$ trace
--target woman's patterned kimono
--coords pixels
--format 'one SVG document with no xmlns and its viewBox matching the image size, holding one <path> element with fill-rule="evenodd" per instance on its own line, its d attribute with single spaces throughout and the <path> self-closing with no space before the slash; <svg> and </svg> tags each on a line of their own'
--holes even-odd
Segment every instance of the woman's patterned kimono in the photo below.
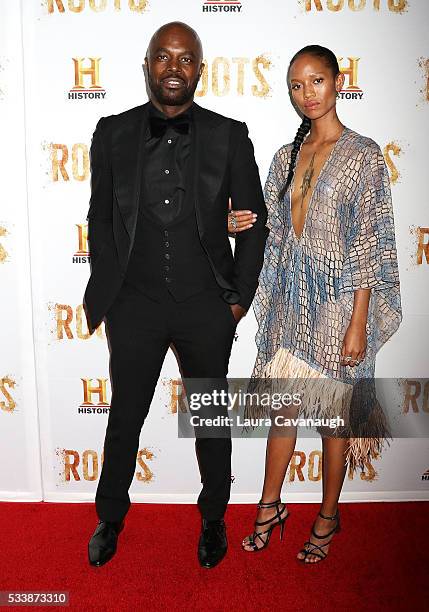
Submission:
<svg viewBox="0 0 429 612">
<path fill-rule="evenodd" d="M 287 177 L 292 144 L 284 146 L 274 155 L 265 187 L 265 197 L 269 213 L 268 224 L 270 229 L 259 288 L 255 297 L 254 308 L 259 327 L 256 338 L 258 353 L 252 377 L 255 390 L 259 378 L 306 380 L 303 406 L 299 416 L 320 418 L 342 415 L 348 424 L 341 434 L 351 438 L 347 458 L 351 470 L 363 464 L 364 458 L 377 457 L 388 432 L 381 408 L 375 397 L 374 373 L 376 353 L 397 329 L 402 317 L 392 204 L 388 172 L 379 146 L 372 140 L 345 128 L 322 168 L 311 197 L 301 236 L 296 237 L 291 220 L 291 200 L 293 183 L 281 202 L 278 197 Z M 367 346 L 365 359 L 356 367 L 342 366 L 340 362 L 342 343 L 353 311 L 354 291 L 360 288 L 371 288 L 367 325 Z M 247 408 L 248 416 L 255 415 L 255 411 Z"/>
</svg>

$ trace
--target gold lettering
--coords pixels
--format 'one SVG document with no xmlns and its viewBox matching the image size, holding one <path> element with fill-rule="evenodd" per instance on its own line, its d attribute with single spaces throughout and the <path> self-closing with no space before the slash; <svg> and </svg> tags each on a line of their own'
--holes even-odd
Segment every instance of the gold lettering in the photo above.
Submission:
<svg viewBox="0 0 429 612">
<path fill-rule="evenodd" d="M 364 470 L 363 469 L 360 473 L 360 479 L 364 481 L 373 481 L 377 477 L 377 473 L 373 466 L 369 460 L 370 459 L 364 459 L 363 462 L 366 469 L 366 471 Z"/>
<path fill-rule="evenodd" d="M 98 0 L 101 3 L 98 7 L 97 4 L 97 0 L 89 0 L 89 5 L 92 10 L 96 12 L 100 12 L 106 10 L 107 0 Z"/>
<path fill-rule="evenodd" d="M 142 12 L 146 10 L 148 2 L 148 0 L 129 0 L 129 8 L 134 11 L 138 12 Z"/>
<path fill-rule="evenodd" d="M 62 0 L 47 0 L 47 3 L 48 13 L 53 13 L 54 11 L 54 7 L 55 5 L 60 13 L 64 13 L 65 9 Z"/>
<path fill-rule="evenodd" d="M 107 396 L 106 387 L 107 379 L 96 379 L 98 382 L 98 386 L 92 386 L 91 381 L 93 379 L 83 379 L 82 377 L 84 396 L 84 401 L 82 405 L 95 405 L 92 401 L 92 395 L 94 394 L 98 395 L 99 401 L 97 405 L 100 406 L 108 406 L 109 404 L 106 400 Z"/>
<path fill-rule="evenodd" d="M 271 64 L 270 60 L 262 55 L 254 59 L 252 64 L 254 73 L 258 81 L 261 86 L 259 89 L 257 85 L 252 85 L 252 95 L 259 97 L 266 97 L 270 91 L 270 87 L 267 81 L 259 68 L 260 64 L 264 69 L 268 70 L 270 68 Z"/>
<path fill-rule="evenodd" d="M 314 4 L 317 11 L 322 11 L 323 9 L 322 5 L 321 4 L 321 0 L 314 0 Z M 306 0 L 305 9 L 307 11 L 311 11 L 312 9 L 312 0 Z"/>
<path fill-rule="evenodd" d="M 237 64 L 237 95 L 244 95 L 245 65 L 249 63 L 249 59 L 244 57 L 238 57 L 236 58 L 232 58 L 232 62 Z"/>
<path fill-rule="evenodd" d="M 73 0 L 68 0 L 68 2 L 69 10 L 76 13 L 82 12 L 85 6 L 85 0 L 78 0 L 78 5 L 76 6 Z"/>
<path fill-rule="evenodd" d="M 342 10 L 344 6 L 344 0 L 337 0 L 337 3 L 334 2 L 334 0 L 327 0 L 327 6 L 328 10 L 336 12 Z"/>
<path fill-rule="evenodd" d="M 91 335 L 86 324 L 87 331 L 83 333 L 83 318 L 85 318 L 85 323 L 86 321 L 86 316 L 84 317 L 82 316 L 83 312 L 83 305 L 78 305 L 76 309 L 76 327 L 77 337 L 80 339 L 85 340 L 90 339 Z"/>
<path fill-rule="evenodd" d="M 419 413 L 419 408 L 417 400 L 421 396 L 422 387 L 421 383 L 418 381 L 407 380 L 406 383 L 405 394 L 403 406 L 403 413 L 405 414 L 410 411 L 410 404 L 414 413 Z M 422 408 L 423 412 L 429 412 L 429 381 L 426 381 L 423 388 L 422 404 Z"/>
<path fill-rule="evenodd" d="M 425 99 L 425 101 L 429 101 L 429 60 L 428 58 L 420 57 L 418 61 L 419 68 L 422 69 L 425 82 L 424 87 L 420 90 L 423 95 Z"/>
<path fill-rule="evenodd" d="M 171 379 L 170 383 L 171 385 L 171 390 L 170 411 L 173 415 L 177 413 L 178 409 L 182 412 L 186 413 L 187 411 L 186 395 L 184 392 L 184 388 L 181 379 Z"/>
<path fill-rule="evenodd" d="M 83 476 L 86 481 L 95 481 L 98 477 L 98 457 L 96 452 L 92 450 L 85 450 L 82 455 L 83 471 Z M 91 474 L 89 467 L 89 458 L 91 458 L 92 467 Z"/>
<path fill-rule="evenodd" d="M 389 153 L 392 152 L 395 156 L 399 156 L 401 152 L 401 148 L 394 142 L 391 142 L 386 145 L 384 149 L 384 155 L 386 163 L 389 168 L 390 172 L 390 179 L 393 185 L 396 183 L 399 177 L 399 173 L 392 159 L 391 158 Z"/>
<path fill-rule="evenodd" d="M 218 57 L 214 59 L 212 67 L 212 88 L 214 95 L 221 97 L 229 94 L 230 90 L 230 65 L 228 59 L 223 57 Z M 219 83 L 219 69 L 222 65 L 222 74 L 223 86 L 224 87 L 220 88 Z"/>
<path fill-rule="evenodd" d="M 340 65 L 343 59 L 341 56 L 337 58 L 339 64 L 340 70 L 344 75 L 348 77 L 349 81 L 349 86 L 345 89 L 350 90 L 359 90 L 358 83 L 357 84 L 358 64 L 361 58 L 353 57 L 348 57 L 349 63 L 349 67 L 345 68 Z"/>
<path fill-rule="evenodd" d="M 56 304 L 57 333 L 57 338 L 61 340 L 64 338 L 63 331 L 64 331 L 68 339 L 73 339 L 73 335 L 70 326 L 70 324 L 73 318 L 73 311 L 71 306 L 60 304 Z M 65 310 L 66 314 L 66 318 L 64 319 L 62 318 L 62 314 Z"/>
<path fill-rule="evenodd" d="M 429 412 L 429 381 L 427 381 L 424 386 L 423 402 L 422 407 L 423 411 L 425 412 Z"/>
<path fill-rule="evenodd" d="M 400 13 L 405 11 L 408 5 L 408 0 L 388 0 L 388 7 L 390 11 Z M 367 5 L 367 0 L 348 0 L 348 5 L 351 11 L 362 11 Z M 341 11 L 344 7 L 345 0 L 327 0 L 327 6 L 328 10 L 335 12 Z M 317 11 L 322 11 L 323 8 L 321 0 L 305 0 L 305 12 L 311 12 L 314 2 L 314 6 Z M 374 10 L 379 11 L 380 9 L 380 0 L 373 0 L 373 6 Z"/>
<path fill-rule="evenodd" d="M 404 11 L 406 8 L 408 3 L 407 0 L 388 0 L 388 6 L 390 11 L 399 13 Z"/>
<path fill-rule="evenodd" d="M 80 181 L 86 181 L 89 177 L 89 173 L 90 163 L 88 149 L 87 145 L 80 143 L 75 143 L 72 148 L 72 173 L 75 180 Z M 82 169 L 80 173 L 79 169 L 79 157 L 81 158 L 81 163 Z M 82 154 L 79 156 L 79 152 Z"/>
<path fill-rule="evenodd" d="M 78 242 L 79 246 L 78 250 L 76 254 L 79 255 L 88 255 L 88 224 L 75 224 L 78 229 Z"/>
<path fill-rule="evenodd" d="M 309 458 L 308 475 L 309 481 L 319 481 L 322 476 L 322 452 L 318 450 L 315 450 L 310 453 Z M 315 460 L 317 457 L 317 473 L 314 472 L 315 464 Z"/>
<path fill-rule="evenodd" d="M 204 59 L 203 61 L 204 67 L 199 82 L 199 87 L 196 91 L 196 96 L 198 97 L 202 97 L 208 94 L 208 86 L 209 68 L 207 63 Z"/>
<path fill-rule="evenodd" d="M 411 404 L 414 414 L 419 412 L 417 400 L 421 393 L 421 383 L 418 381 L 407 380 L 404 400 L 403 407 L 403 413 L 405 414 L 409 412 Z"/>
<path fill-rule="evenodd" d="M 350 9 L 353 11 L 359 11 L 364 9 L 366 5 L 366 0 L 359 0 L 359 4 L 356 6 L 356 0 L 348 0 L 348 4 Z"/>
<path fill-rule="evenodd" d="M 0 244 L 0 263 L 4 263 L 7 259 L 8 258 L 8 254 L 6 250 L 3 246 L 4 245 Z M 0 226 L 0 237 L 5 237 L 8 233 L 6 229 L 6 228 Z"/>
<path fill-rule="evenodd" d="M 77 470 L 80 460 L 78 452 L 73 450 L 68 450 L 64 449 L 63 453 L 64 459 L 64 477 L 65 481 L 71 481 L 71 473 L 75 481 L 80 481 L 80 477 Z"/>
<path fill-rule="evenodd" d="M 295 473 L 300 481 L 304 481 L 304 476 L 302 470 L 303 466 L 305 465 L 306 459 L 305 453 L 301 451 L 294 451 L 291 458 L 289 466 L 289 481 L 292 482 L 295 480 Z"/>
<path fill-rule="evenodd" d="M 153 478 L 153 473 L 150 469 L 147 464 L 143 459 L 144 456 L 148 460 L 152 460 L 154 456 L 152 452 L 147 449 L 143 449 L 138 451 L 137 457 L 137 461 L 138 465 L 142 468 L 143 472 L 137 471 L 136 474 L 136 479 L 141 482 L 150 482 Z"/>
<path fill-rule="evenodd" d="M 65 167 L 68 160 L 68 149 L 66 145 L 62 144 L 56 144 L 52 143 L 50 146 L 50 154 L 52 166 L 52 179 L 54 182 L 59 180 L 59 171 L 64 181 L 69 181 L 69 176 Z M 61 150 L 61 158 L 58 157 L 58 154 Z"/>
<path fill-rule="evenodd" d="M 100 83 L 99 72 L 99 67 L 101 58 L 88 58 L 90 62 L 90 67 L 84 67 L 83 64 L 84 58 L 77 57 L 79 58 L 72 58 L 74 63 L 75 78 L 75 82 L 74 89 L 85 89 L 83 81 L 84 76 L 91 76 L 91 82 L 90 89 L 101 89 Z"/>
<path fill-rule="evenodd" d="M 6 412 L 13 412 L 16 406 L 16 403 L 6 387 L 9 387 L 10 389 L 14 389 L 16 384 L 10 377 L 6 376 L 7 377 L 0 378 L 0 391 L 6 401 L 0 401 L 0 409 Z"/>
<path fill-rule="evenodd" d="M 429 263 L 429 228 L 419 227 L 418 230 L 418 237 L 417 260 L 417 264 L 420 265 L 423 263 L 423 253 L 425 257 L 426 263 Z M 428 242 L 423 242 L 426 236 L 428 237 Z"/>
</svg>

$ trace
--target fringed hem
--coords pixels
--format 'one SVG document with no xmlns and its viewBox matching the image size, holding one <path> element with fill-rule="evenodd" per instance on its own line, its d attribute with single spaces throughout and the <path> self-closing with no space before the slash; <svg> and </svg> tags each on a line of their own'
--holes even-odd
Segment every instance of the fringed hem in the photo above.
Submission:
<svg viewBox="0 0 429 612">
<path fill-rule="evenodd" d="M 384 412 L 377 400 L 372 409 L 366 422 L 360 424 L 354 427 L 350 435 L 349 443 L 346 455 L 346 462 L 349 467 L 349 474 L 358 469 L 363 470 L 366 462 L 372 459 L 378 459 L 381 455 L 385 445 L 389 445 L 389 440 L 391 436 L 385 416 Z"/>
<path fill-rule="evenodd" d="M 316 419 L 341 417 L 347 424 L 348 418 L 348 411 L 353 391 L 353 386 L 332 378 L 320 372 L 285 348 L 279 348 L 274 357 L 263 369 L 260 377 L 250 382 L 251 393 L 287 393 L 291 395 L 298 394 L 302 400 L 298 410 L 298 417 Z M 259 418 L 269 416 L 270 410 L 268 405 L 252 405 L 245 406 L 245 416 L 249 418 Z"/>
<path fill-rule="evenodd" d="M 300 393 L 303 401 L 298 410 L 298 417 L 316 419 L 342 418 L 345 425 L 331 432 L 332 437 L 348 438 L 349 442 L 346 453 L 346 462 L 350 474 L 359 469 L 363 470 L 367 462 L 379 458 L 390 436 L 384 413 L 375 396 L 371 400 L 371 410 L 365 410 L 363 406 L 355 405 L 350 415 L 354 386 L 331 378 L 320 372 L 285 348 L 280 348 L 272 360 L 264 367 L 260 378 L 251 380 L 249 389 L 252 394 L 273 393 Z M 252 403 L 245 406 L 245 418 L 263 418 L 270 416 L 270 406 Z M 366 420 L 359 419 L 359 413 L 366 415 Z M 362 398 L 362 394 L 359 394 L 357 404 Z"/>
</svg>

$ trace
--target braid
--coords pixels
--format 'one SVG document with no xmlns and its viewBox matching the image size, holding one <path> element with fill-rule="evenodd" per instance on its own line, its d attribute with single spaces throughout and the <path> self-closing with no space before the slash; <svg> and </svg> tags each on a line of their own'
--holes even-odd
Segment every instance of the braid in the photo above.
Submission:
<svg viewBox="0 0 429 612">
<path fill-rule="evenodd" d="M 279 200 L 282 201 L 292 181 L 295 169 L 296 159 L 302 143 L 305 137 L 310 130 L 311 126 L 311 122 L 308 117 L 304 116 L 303 120 L 297 131 L 295 138 L 293 142 L 293 146 L 291 156 L 288 173 L 285 185 L 282 188 L 279 194 Z"/>
</svg>

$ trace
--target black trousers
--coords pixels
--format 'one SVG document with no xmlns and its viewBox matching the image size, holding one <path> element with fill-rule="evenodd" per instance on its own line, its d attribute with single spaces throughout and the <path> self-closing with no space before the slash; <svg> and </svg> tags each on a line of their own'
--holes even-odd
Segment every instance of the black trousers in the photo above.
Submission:
<svg viewBox="0 0 429 612">
<path fill-rule="evenodd" d="M 235 320 L 230 307 L 221 297 L 218 289 L 209 289 L 178 304 L 167 291 L 158 303 L 125 284 L 106 316 L 106 328 L 110 351 L 110 371 L 112 387 L 112 399 L 104 445 L 104 461 L 96 495 L 96 509 L 100 520 L 121 521 L 130 507 L 129 489 L 135 470 L 141 428 L 148 413 L 163 362 L 171 343 L 178 357 L 183 378 L 198 378 L 214 377 L 226 379 L 231 349 L 236 327 Z M 222 518 L 229 500 L 231 481 L 231 438 L 195 438 L 196 450 L 203 488 L 197 500 L 203 518 L 214 520 Z"/>
</svg>

